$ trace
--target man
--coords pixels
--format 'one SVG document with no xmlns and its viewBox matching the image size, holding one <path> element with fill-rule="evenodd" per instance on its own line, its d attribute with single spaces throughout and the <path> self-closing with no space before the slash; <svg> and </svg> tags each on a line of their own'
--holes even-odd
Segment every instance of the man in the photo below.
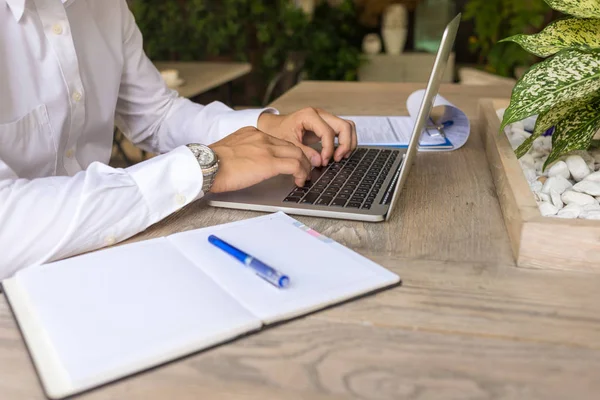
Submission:
<svg viewBox="0 0 600 400">
<path fill-rule="evenodd" d="M 356 146 L 356 133 L 352 124 L 320 110 L 307 109 L 282 117 L 274 109 L 234 111 L 217 102 L 204 106 L 191 103 L 167 89 L 158 72 L 143 52 L 141 34 L 124 0 L 0 0 L 0 279 L 8 277 L 20 268 L 55 260 L 116 243 L 137 233 L 200 197 L 208 191 L 221 192 L 244 188 L 279 174 L 293 175 L 298 186 L 303 184 L 312 166 L 320 166 L 349 155 Z M 111 157 L 113 123 L 134 143 L 143 149 L 163 154 L 127 169 L 115 169 L 106 165 Z M 320 153 L 304 145 L 309 135 L 320 138 L 324 146 Z M 219 158 L 218 171 L 202 163 L 215 155 Z M 340 144 L 334 149 L 335 136 Z"/>
</svg>

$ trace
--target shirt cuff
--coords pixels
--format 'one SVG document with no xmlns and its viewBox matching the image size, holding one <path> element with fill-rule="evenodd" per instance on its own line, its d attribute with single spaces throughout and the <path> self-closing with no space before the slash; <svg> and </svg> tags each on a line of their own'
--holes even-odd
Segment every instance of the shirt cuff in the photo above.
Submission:
<svg viewBox="0 0 600 400">
<path fill-rule="evenodd" d="M 257 128 L 258 124 L 258 120 L 261 114 L 266 112 L 278 115 L 279 111 L 273 108 L 264 108 L 262 109 L 250 109 L 234 111 L 229 112 L 222 116 L 219 122 L 219 133 L 221 138 L 223 138 L 245 127 L 252 127 Z"/>
<path fill-rule="evenodd" d="M 148 206 L 150 213 L 151 223 L 157 222 L 204 195 L 202 191 L 203 175 L 198 161 L 189 148 L 181 146 L 171 151 L 125 169 L 136 183 Z"/>
</svg>

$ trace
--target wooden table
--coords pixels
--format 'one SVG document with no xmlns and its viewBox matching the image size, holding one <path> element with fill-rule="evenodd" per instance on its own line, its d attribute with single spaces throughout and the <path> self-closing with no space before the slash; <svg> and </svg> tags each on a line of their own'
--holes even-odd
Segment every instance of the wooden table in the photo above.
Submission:
<svg viewBox="0 0 600 400">
<path fill-rule="evenodd" d="M 181 86 L 174 88 L 182 97 L 191 98 L 199 95 L 223 85 L 230 84 L 235 80 L 251 72 L 252 68 L 251 64 L 240 62 L 155 62 L 154 64 L 159 70 L 172 69 L 178 70 L 184 82 Z M 231 95 L 231 88 L 229 88 L 229 98 Z"/>
<path fill-rule="evenodd" d="M 600 388 L 600 275 L 520 269 L 515 266 L 479 133 L 475 128 L 466 146 L 456 152 L 419 154 L 391 223 L 366 223 L 299 217 L 298 219 L 399 274 L 403 279 L 403 286 L 320 312 L 143 373 L 81 396 L 86 399 L 461 399 L 597 399 Z M 285 113 L 310 104 L 342 114 L 406 114 L 405 99 L 419 84 L 361 84 L 304 82 L 273 104 Z M 43 399 L 43 395 L 34 370 L 12 316 L 3 298 L 0 302 L 0 399 Z M 255 213 L 210 208 L 199 201 L 133 239 L 140 240 L 185 230 L 252 217 Z M 473 118 L 478 97 L 508 97 L 510 88 L 464 87 L 444 84 L 441 92 Z"/>
</svg>

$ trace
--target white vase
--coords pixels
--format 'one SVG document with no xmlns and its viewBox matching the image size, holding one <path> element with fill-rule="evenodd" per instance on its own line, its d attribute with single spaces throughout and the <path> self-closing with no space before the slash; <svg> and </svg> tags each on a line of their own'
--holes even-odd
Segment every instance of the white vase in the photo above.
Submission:
<svg viewBox="0 0 600 400">
<path fill-rule="evenodd" d="M 381 40 L 378 34 L 374 33 L 369 34 L 365 35 L 362 45 L 362 49 L 365 54 L 371 55 L 380 53 L 382 49 L 382 45 Z"/>
<path fill-rule="evenodd" d="M 408 29 L 404 28 L 382 28 L 382 35 L 385 48 L 387 54 L 392 55 L 397 55 L 403 52 L 406 42 Z"/>
</svg>

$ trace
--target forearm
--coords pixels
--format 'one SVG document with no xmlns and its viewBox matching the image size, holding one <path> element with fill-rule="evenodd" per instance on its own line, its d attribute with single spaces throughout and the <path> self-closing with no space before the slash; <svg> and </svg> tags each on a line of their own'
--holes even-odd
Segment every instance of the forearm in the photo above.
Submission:
<svg viewBox="0 0 600 400">
<path fill-rule="evenodd" d="M 32 180 L 16 179 L 0 179 L 0 268 L 0 279 L 10 276 L 19 269 L 32 265 L 40 264 L 100 248 L 123 240 L 141 231 L 197 198 L 201 194 L 202 174 L 194 156 L 185 147 L 168 154 L 158 157 L 125 170 L 112 168 L 95 162 L 87 170 L 72 177 L 51 177 Z"/>
</svg>

